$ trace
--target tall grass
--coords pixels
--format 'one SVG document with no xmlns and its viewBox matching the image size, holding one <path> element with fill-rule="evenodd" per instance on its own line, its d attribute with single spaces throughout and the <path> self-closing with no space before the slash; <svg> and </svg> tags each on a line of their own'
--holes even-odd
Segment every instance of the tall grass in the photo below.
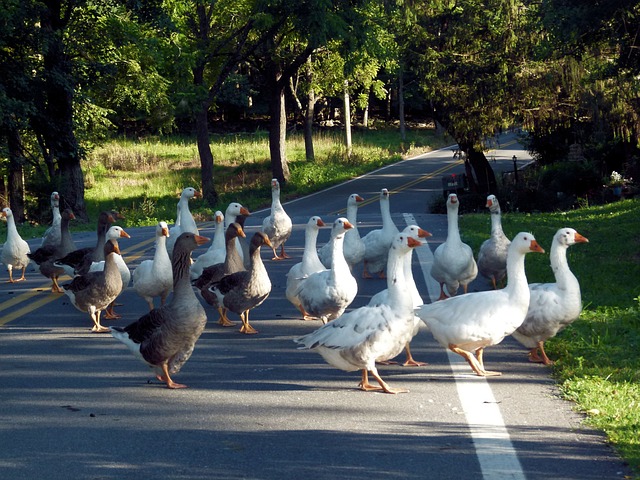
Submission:
<svg viewBox="0 0 640 480">
<path fill-rule="evenodd" d="M 86 182 L 85 198 L 91 218 L 96 218 L 99 211 L 106 209 L 117 209 L 126 215 L 125 226 L 153 225 L 160 220 L 171 221 L 175 216 L 176 199 L 184 187 L 191 186 L 198 188 L 200 184 L 200 161 L 194 140 L 181 138 L 137 140 L 122 139 L 114 140 L 93 151 L 83 165 Z M 398 132 L 394 130 L 366 130 L 354 132 L 352 154 L 347 157 L 342 132 L 330 131 L 320 132 L 314 136 L 315 161 L 306 161 L 303 136 L 298 133 L 289 134 L 287 142 L 287 155 L 291 178 L 283 190 L 283 198 L 287 199 L 305 194 L 348 179 L 402 158 L 403 154 L 416 153 L 444 145 L 446 140 L 430 129 L 410 130 L 404 145 L 400 141 Z M 230 201 L 238 201 L 251 210 L 268 206 L 271 198 L 269 184 L 272 176 L 267 132 L 258 131 L 253 133 L 245 133 L 211 136 L 211 147 L 214 158 L 214 181 L 219 200 L 217 205 L 208 205 L 203 201 L 193 201 L 190 205 L 196 219 L 201 221 L 211 219 L 215 210 L 224 210 Z"/>
</svg>

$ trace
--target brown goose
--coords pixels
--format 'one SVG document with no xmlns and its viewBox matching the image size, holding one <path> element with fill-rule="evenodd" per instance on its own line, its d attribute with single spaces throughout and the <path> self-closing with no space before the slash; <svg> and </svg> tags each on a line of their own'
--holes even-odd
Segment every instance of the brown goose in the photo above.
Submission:
<svg viewBox="0 0 640 480">
<path fill-rule="evenodd" d="M 59 276 L 65 273 L 64 268 L 53 265 L 55 261 L 77 249 L 69 230 L 69 222 L 76 217 L 70 209 L 65 209 L 61 215 L 61 222 L 60 226 L 61 234 L 61 238 L 59 244 L 55 245 L 49 245 L 39 248 L 28 256 L 39 266 L 40 273 L 46 277 L 52 279 L 52 293 L 64 293 L 58 283 Z"/>
<path fill-rule="evenodd" d="M 122 287 L 120 294 L 126 289 L 130 282 L 131 278 L 131 272 L 122 255 L 119 254 L 115 256 L 116 263 L 122 279 Z M 112 241 L 119 246 L 118 239 L 121 238 L 130 238 L 130 236 L 121 226 L 111 226 L 107 233 L 107 241 Z M 115 298 L 105 311 L 105 318 L 110 319 L 117 319 L 122 316 L 114 311 L 115 303 Z M 104 260 L 99 262 L 93 262 L 88 271 L 99 271 L 104 269 L 105 262 Z"/>
<path fill-rule="evenodd" d="M 104 270 L 91 272 L 77 276 L 69 283 L 63 285 L 64 292 L 77 309 L 84 312 L 88 312 L 94 324 L 91 331 L 99 333 L 108 332 L 110 328 L 100 325 L 100 313 L 109 306 L 122 291 L 122 278 L 116 260 L 116 254 L 121 254 L 116 241 L 108 240 L 103 247 L 105 262 Z"/>
<path fill-rule="evenodd" d="M 75 250 L 71 252 L 67 255 L 55 261 L 55 266 L 63 268 L 66 273 L 71 276 L 81 275 L 88 272 L 92 263 L 105 260 L 104 253 L 104 248 L 107 232 L 113 222 L 115 222 L 116 217 L 121 218 L 116 212 L 105 212 L 100 213 L 97 224 L 97 242 L 95 247 L 87 247 Z"/>
<path fill-rule="evenodd" d="M 251 334 L 259 333 L 249 323 L 249 311 L 263 303 L 270 293 L 271 289 L 271 282 L 260 255 L 260 250 L 263 245 L 272 246 L 268 236 L 262 232 L 256 232 L 252 238 L 250 246 L 250 252 L 251 264 L 249 270 L 237 272 L 226 276 L 210 286 L 208 290 L 217 296 L 219 304 L 240 316 L 243 324 L 240 329 L 240 333 Z"/>
<path fill-rule="evenodd" d="M 176 383 L 171 379 L 170 375 L 178 372 L 191 355 L 196 342 L 204 330 L 207 320 L 205 311 L 194 292 L 189 279 L 189 269 L 191 261 L 191 252 L 200 245 L 205 243 L 210 239 L 186 231 L 176 240 L 172 257 L 173 279 L 173 295 L 167 304 L 150 312 L 126 327 L 114 327 L 111 332 L 114 337 L 125 344 L 135 354 L 155 370 L 158 380 L 165 382 L 168 388 L 184 388 L 187 386 Z"/>
<path fill-rule="evenodd" d="M 237 222 L 230 224 L 225 233 L 225 248 L 226 252 L 225 261 L 205 268 L 201 276 L 194 281 L 194 285 L 200 290 L 202 296 L 208 304 L 216 308 L 221 316 L 217 322 L 223 326 L 234 326 L 235 324 L 229 321 L 226 315 L 226 308 L 218 303 L 218 297 L 208 289 L 213 283 L 218 282 L 225 276 L 246 270 L 237 248 L 236 238 L 246 236 L 242 228 Z"/>
</svg>

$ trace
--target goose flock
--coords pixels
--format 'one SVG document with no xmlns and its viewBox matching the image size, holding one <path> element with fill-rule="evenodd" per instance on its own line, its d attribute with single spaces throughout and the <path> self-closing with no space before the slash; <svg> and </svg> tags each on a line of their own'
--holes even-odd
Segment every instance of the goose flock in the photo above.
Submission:
<svg viewBox="0 0 640 480">
<path fill-rule="evenodd" d="M 545 252 L 532 233 L 519 232 L 510 239 L 503 232 L 499 199 L 489 194 L 486 204 L 491 218 L 490 236 L 483 242 L 476 257 L 470 246 L 463 242 L 458 221 L 459 199 L 455 193 L 447 197 L 447 233 L 445 241 L 435 248 L 430 275 L 440 287 L 438 300 L 425 303 L 412 272 L 413 250 L 428 247 L 429 232 L 413 223 L 400 231 L 392 219 L 389 189 L 381 189 L 379 199 L 381 227 L 360 236 L 356 212 L 364 199 L 355 192 L 347 198 L 346 218 L 339 216 L 332 221 L 329 241 L 318 246 L 320 230 L 328 226 L 318 214 L 310 217 L 304 226 L 304 250 L 299 260 L 284 251 L 295 226 L 281 202 L 281 187 L 276 179 L 271 180 L 271 210 L 251 235 L 243 227 L 250 211 L 235 201 L 213 215 L 213 241 L 201 235 L 189 207 L 189 200 L 201 196 L 192 186 L 182 190 L 173 227 L 161 220 L 155 228 L 154 256 L 131 270 L 120 252 L 119 241 L 131 237 L 115 222 L 122 217 L 112 210 L 100 213 L 97 223 L 95 246 L 77 249 L 68 228 L 74 216 L 70 209 L 59 211 L 60 195 L 51 193 L 52 223 L 35 251 L 20 237 L 10 208 L 1 210 L 7 222 L 7 237 L 0 256 L 9 273 L 9 282 L 23 281 L 28 263 L 33 260 L 41 274 L 52 281 L 52 294 L 64 293 L 73 307 L 89 315 L 92 333 L 110 333 L 152 369 L 157 379 L 172 389 L 186 387 L 172 380 L 190 357 L 214 310 L 219 318 L 214 328 L 234 326 L 230 313 L 240 318 L 239 334 L 252 335 L 259 333 L 249 322 L 250 311 L 264 305 L 275 286 L 285 285 L 283 294 L 304 320 L 319 324 L 308 333 L 293 339 L 300 349 L 316 352 L 330 365 L 343 371 L 361 371 L 360 390 L 390 393 L 407 392 L 405 388 L 392 388 L 381 378 L 376 365 L 389 363 L 404 351 L 406 356 L 403 366 L 419 367 L 427 365 L 412 358 L 410 346 L 423 324 L 440 346 L 463 357 L 477 376 L 501 375 L 485 368 L 484 351 L 510 335 L 528 349 L 529 361 L 551 365 L 543 344 L 578 318 L 582 309 L 580 286 L 567 261 L 567 248 L 589 240 L 569 226 L 557 230 L 550 248 L 550 261 L 555 283 L 528 283 L 524 267 L 526 254 Z M 148 306 L 149 312 L 127 326 L 103 326 L 100 315 L 112 320 L 122 317 L 114 312 L 115 301 L 129 286 Z M 386 286 L 361 307 L 351 306 L 358 295 L 358 283 L 376 276 L 386 280 Z M 260 254 L 265 246 L 273 253 L 271 261 L 292 262 L 284 279 L 275 279 Z M 490 282 L 489 290 L 470 292 L 469 285 L 479 274 Z M 66 274 L 72 280 L 60 286 L 59 278 Z M 207 250 L 194 257 L 197 248 L 209 244 Z M 357 280 L 355 273 L 361 267 L 363 279 Z M 17 279 L 14 270 L 22 272 Z"/>
</svg>

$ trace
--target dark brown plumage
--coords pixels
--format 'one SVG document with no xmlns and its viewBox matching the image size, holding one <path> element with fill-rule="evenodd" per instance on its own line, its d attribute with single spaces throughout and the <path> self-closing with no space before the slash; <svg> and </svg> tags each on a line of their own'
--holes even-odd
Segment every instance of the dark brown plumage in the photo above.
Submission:
<svg viewBox="0 0 640 480">
<path fill-rule="evenodd" d="M 106 239 L 106 234 L 112 223 L 115 223 L 116 217 L 123 218 L 116 212 L 109 212 L 105 211 L 99 215 L 97 225 L 97 241 L 95 247 L 87 247 L 75 250 L 56 260 L 55 265 L 64 269 L 65 272 L 71 276 L 80 275 L 84 274 L 88 272 L 93 262 L 99 262 L 105 260 L 104 253 L 104 247 Z"/>
<path fill-rule="evenodd" d="M 64 274 L 65 270 L 61 267 L 54 266 L 54 262 L 68 254 L 76 249 L 73 239 L 69 230 L 69 222 L 76 217 L 70 209 L 65 209 L 61 215 L 61 222 L 60 226 L 61 232 L 61 238 L 59 243 L 55 245 L 46 245 L 39 248 L 34 252 L 29 254 L 29 258 L 39 265 L 40 273 L 46 277 L 52 279 L 52 292 L 57 293 L 64 293 L 58 283 L 59 276 Z"/>
<path fill-rule="evenodd" d="M 221 306 L 216 295 L 208 289 L 214 283 L 219 282 L 224 276 L 246 270 L 237 248 L 236 238 L 246 236 L 241 226 L 236 222 L 230 224 L 225 233 L 225 248 L 226 252 L 225 261 L 205 268 L 201 276 L 194 281 L 194 285 L 199 289 L 202 296 L 208 304 L 217 309 L 220 315 L 218 323 L 224 326 L 232 326 L 235 324 L 227 319 L 225 307 Z"/>
<path fill-rule="evenodd" d="M 99 333 L 108 332 L 110 328 L 100 325 L 100 317 L 102 310 L 106 309 L 109 305 L 120 293 L 122 289 L 122 278 L 117 264 L 115 255 L 120 253 L 117 242 L 109 239 L 103 246 L 103 252 L 105 259 L 104 269 L 100 271 L 93 271 L 76 277 L 69 283 L 63 285 L 64 292 L 78 310 L 89 313 L 94 324 L 91 331 Z"/>
<path fill-rule="evenodd" d="M 155 309 L 124 328 L 112 327 L 112 335 L 126 345 L 139 357 L 154 369 L 158 379 L 165 382 L 168 388 L 183 388 L 186 386 L 174 382 L 169 375 L 178 372 L 191 355 L 196 343 L 203 331 L 207 320 L 205 311 L 194 292 L 189 279 L 189 269 L 191 261 L 191 252 L 198 246 L 206 243 L 210 239 L 186 231 L 178 237 L 174 246 L 172 262 L 173 276 L 173 294 L 169 302 L 163 306 Z"/>
<path fill-rule="evenodd" d="M 208 289 L 217 296 L 219 304 L 240 316 L 243 324 L 240 329 L 240 333 L 252 334 L 259 333 L 249 323 L 249 310 L 258 306 L 269 296 L 271 289 L 271 282 L 260 255 L 260 248 L 264 245 L 271 247 L 271 243 L 267 235 L 262 232 L 256 232 L 252 238 L 250 246 L 250 252 L 251 264 L 249 270 L 237 272 L 223 277 L 218 282 L 214 283 Z"/>
</svg>

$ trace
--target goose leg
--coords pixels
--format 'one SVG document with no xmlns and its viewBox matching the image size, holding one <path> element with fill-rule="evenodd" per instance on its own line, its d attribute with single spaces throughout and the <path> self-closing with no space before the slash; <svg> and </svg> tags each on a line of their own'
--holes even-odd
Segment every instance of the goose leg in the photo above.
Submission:
<svg viewBox="0 0 640 480">
<path fill-rule="evenodd" d="M 362 369 L 362 379 L 359 385 L 358 385 L 361 390 L 366 391 L 371 391 L 382 390 L 382 388 L 378 386 L 375 386 L 369 383 L 368 378 L 368 373 L 366 369 Z"/>
<path fill-rule="evenodd" d="M 529 360 L 534 363 L 542 363 L 546 365 L 551 365 L 554 363 L 547 356 L 543 346 L 544 342 L 540 341 L 537 346 L 531 349 L 529 353 Z M 541 356 L 538 355 L 538 349 L 540 352 Z"/>
<path fill-rule="evenodd" d="M 498 376 L 502 375 L 500 372 L 490 371 L 485 370 L 484 367 L 483 358 L 483 354 L 484 348 L 480 347 L 475 352 L 479 363 L 481 367 L 483 372 L 483 376 Z"/>
<path fill-rule="evenodd" d="M 96 333 L 101 333 L 110 332 L 110 329 L 101 325 L 100 320 L 101 310 L 95 311 L 93 308 L 90 314 L 91 317 L 94 322 L 94 326 L 92 327 L 92 331 Z"/>
<path fill-rule="evenodd" d="M 24 267 L 22 267 L 21 273 L 21 277 L 13 281 L 16 282 L 24 281 L 26 280 L 25 276 L 26 266 Z"/>
<path fill-rule="evenodd" d="M 467 361 L 474 372 L 479 376 L 497 376 L 502 374 L 498 372 L 491 372 L 484 370 L 482 359 L 482 349 L 476 350 L 478 356 L 478 360 L 472 353 L 462 349 L 453 344 L 450 344 L 449 347 L 450 350 L 462 356 Z"/>
<path fill-rule="evenodd" d="M 365 259 L 363 262 L 363 269 L 362 278 L 372 278 L 371 275 L 368 270 L 368 263 Z"/>
<path fill-rule="evenodd" d="M 385 393 L 393 394 L 402 393 L 408 393 L 410 390 L 402 389 L 393 389 L 388 386 L 382 379 L 379 375 L 376 368 L 374 366 L 370 371 L 371 375 L 375 378 L 382 388 Z"/>
<path fill-rule="evenodd" d="M 449 298 L 444 292 L 444 283 L 440 283 L 440 295 L 438 299 L 439 300 L 443 300 L 447 298 Z"/>
<path fill-rule="evenodd" d="M 256 329 L 251 326 L 249 322 L 249 314 L 248 310 L 241 314 L 241 319 L 243 324 L 240 329 L 239 331 L 242 333 L 247 334 L 255 334 L 259 333 Z"/>
<path fill-rule="evenodd" d="M 166 362 L 165 361 L 162 365 L 162 369 L 164 376 L 160 379 L 165 381 L 167 385 L 168 388 L 173 389 L 187 388 L 187 386 L 183 384 L 175 383 L 170 377 L 168 370 L 168 366 Z"/>
<path fill-rule="evenodd" d="M 52 292 L 55 293 L 63 293 L 63 291 L 61 287 L 59 285 L 57 279 L 59 277 L 54 277 L 56 276 L 52 277 Z"/>
<path fill-rule="evenodd" d="M 306 311 L 302 305 L 299 305 L 298 308 L 302 315 L 303 320 L 308 321 L 317 320 L 317 318 L 312 316 L 306 312 Z"/>
<path fill-rule="evenodd" d="M 9 273 L 9 279 L 7 283 L 14 283 L 12 272 L 12 267 L 11 265 L 7 265 L 8 275 Z"/>
<path fill-rule="evenodd" d="M 538 345 L 539 348 L 542 356 L 543 362 L 546 365 L 553 365 L 554 363 L 553 361 L 549 359 L 545 351 L 544 346 L 544 342 L 540 341 Z"/>
<path fill-rule="evenodd" d="M 408 342 L 405 347 L 406 357 L 406 359 L 402 366 L 424 366 L 428 364 L 425 362 L 420 362 L 413 359 L 410 348 L 410 343 Z"/>
<path fill-rule="evenodd" d="M 281 248 L 281 252 L 279 256 L 276 249 L 277 248 L 272 248 L 274 256 L 272 259 L 277 261 L 280 260 L 288 259 L 291 257 L 285 252 L 284 248 L 284 244 L 282 244 Z"/>
<path fill-rule="evenodd" d="M 230 321 L 227 316 L 226 313 L 226 309 L 223 307 L 218 307 L 218 311 L 220 316 L 218 323 L 224 327 L 228 327 L 236 325 L 234 324 L 236 323 Z"/>
<path fill-rule="evenodd" d="M 121 315 L 117 314 L 114 310 L 115 303 L 115 299 L 114 301 L 110 303 L 105 311 L 105 318 L 110 319 L 117 319 L 121 318 Z"/>
</svg>

